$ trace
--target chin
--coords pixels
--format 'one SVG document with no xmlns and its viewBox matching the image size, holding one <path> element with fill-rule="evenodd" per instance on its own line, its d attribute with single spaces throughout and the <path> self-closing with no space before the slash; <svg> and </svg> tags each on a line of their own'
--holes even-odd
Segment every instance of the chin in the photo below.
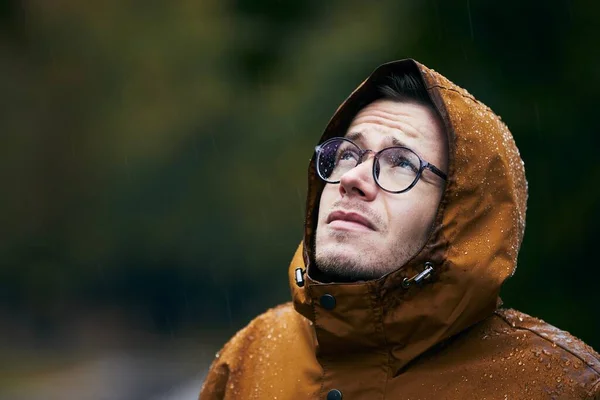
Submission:
<svg viewBox="0 0 600 400">
<path fill-rule="evenodd" d="M 350 230 L 332 229 L 328 226 L 326 226 L 317 230 L 316 245 L 316 255 L 320 254 L 325 258 L 332 259 L 336 259 L 342 262 L 360 263 L 366 254 L 372 254 L 373 248 L 366 243 L 373 241 L 367 241 L 364 233 Z"/>
<path fill-rule="evenodd" d="M 365 260 L 365 252 L 350 244 L 345 244 L 335 243 L 337 244 L 317 245 L 318 250 L 316 251 L 315 258 L 316 263 L 319 270 L 329 276 L 332 281 L 352 281 L 376 279 L 383 275 L 388 271 L 380 271 L 373 265 L 369 265 L 375 260 Z"/>
<path fill-rule="evenodd" d="M 360 253 L 356 249 L 356 247 L 349 244 L 343 244 L 338 243 L 334 244 L 324 245 L 317 247 L 316 255 L 316 259 L 329 263 L 333 263 L 342 265 L 345 264 L 356 264 L 360 263 Z"/>
</svg>

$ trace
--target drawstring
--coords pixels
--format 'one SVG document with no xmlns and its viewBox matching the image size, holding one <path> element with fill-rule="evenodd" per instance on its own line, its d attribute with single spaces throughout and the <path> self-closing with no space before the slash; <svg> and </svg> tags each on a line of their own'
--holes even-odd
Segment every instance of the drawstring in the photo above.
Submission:
<svg viewBox="0 0 600 400">
<path fill-rule="evenodd" d="M 434 270 L 432 262 L 425 262 L 425 269 L 411 278 L 405 278 L 402 282 L 402 287 L 406 289 L 415 283 L 418 284 L 425 280 L 429 278 Z"/>
</svg>

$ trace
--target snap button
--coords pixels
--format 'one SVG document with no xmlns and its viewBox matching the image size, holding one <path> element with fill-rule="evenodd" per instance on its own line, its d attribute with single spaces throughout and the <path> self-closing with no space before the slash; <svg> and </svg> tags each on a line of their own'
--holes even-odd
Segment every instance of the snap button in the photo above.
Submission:
<svg viewBox="0 0 600 400">
<path fill-rule="evenodd" d="M 336 389 L 333 389 L 329 391 L 327 395 L 327 400 L 342 400 L 342 392 Z"/>
<path fill-rule="evenodd" d="M 322 307 L 328 310 L 332 310 L 336 305 L 336 301 L 335 297 L 329 294 L 323 294 L 320 299 L 320 303 Z"/>
</svg>

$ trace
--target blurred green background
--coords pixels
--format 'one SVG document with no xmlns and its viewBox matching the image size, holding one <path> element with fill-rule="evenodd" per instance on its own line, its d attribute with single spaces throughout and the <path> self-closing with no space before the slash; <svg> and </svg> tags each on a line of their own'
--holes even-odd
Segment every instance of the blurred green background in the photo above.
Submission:
<svg viewBox="0 0 600 400">
<path fill-rule="evenodd" d="M 151 338 L 192 338 L 194 345 L 222 345 L 230 334 L 268 307 L 289 300 L 287 266 L 302 235 L 307 167 L 315 141 L 340 102 L 379 64 L 394 59 L 413 57 L 464 87 L 498 113 L 511 129 L 525 163 L 530 190 L 526 233 L 516 274 L 503 289 L 504 304 L 542 318 L 600 348 L 600 314 L 598 307 L 597 231 L 600 221 L 600 175 L 597 100 L 600 78 L 598 53 L 600 3 L 563 0 L 524 2 L 413 0 L 346 1 L 206 0 L 85 2 L 60 0 L 50 2 L 5 0 L 0 3 L 0 319 L 2 348 L 26 349 L 32 358 L 48 349 L 60 349 L 62 353 Z"/>
</svg>

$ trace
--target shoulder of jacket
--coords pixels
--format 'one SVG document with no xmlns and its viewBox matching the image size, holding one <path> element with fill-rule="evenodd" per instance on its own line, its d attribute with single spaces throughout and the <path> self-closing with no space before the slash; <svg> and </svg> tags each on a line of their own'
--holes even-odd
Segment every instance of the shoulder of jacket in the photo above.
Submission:
<svg viewBox="0 0 600 400">
<path fill-rule="evenodd" d="M 563 359 L 564 366 L 571 366 L 577 368 L 585 366 L 585 369 L 595 377 L 594 383 L 587 387 L 591 389 L 589 393 L 595 395 L 593 398 L 600 398 L 600 356 L 593 348 L 574 336 L 567 332 L 559 329 L 544 321 L 513 309 L 500 309 L 495 311 L 495 319 L 499 319 L 501 323 L 513 333 L 517 335 L 521 332 L 527 332 L 531 334 L 536 338 L 535 343 L 531 339 L 528 341 L 531 345 L 531 351 L 542 356 L 550 354 L 549 350 L 561 353 L 564 357 L 571 356 Z M 569 362 L 570 358 L 575 362 Z"/>
<path fill-rule="evenodd" d="M 558 348 L 575 356 L 593 369 L 600 375 L 600 356 L 593 348 L 574 336 L 567 332 L 559 329 L 544 321 L 513 309 L 499 309 L 494 313 L 512 327 L 518 330 L 526 330 L 540 337 L 553 347 Z"/>
<path fill-rule="evenodd" d="M 238 334 L 250 335 L 257 334 L 266 334 L 267 337 L 269 333 L 276 332 L 279 328 L 286 327 L 291 321 L 300 316 L 294 308 L 292 302 L 288 302 L 269 309 L 256 317 L 244 328 Z M 258 339 L 253 336 L 249 339 Z"/>
<path fill-rule="evenodd" d="M 255 318 L 228 340 L 219 352 L 217 352 L 206 375 L 200 394 L 200 399 L 222 399 L 225 395 L 226 387 L 231 375 L 236 373 L 245 356 L 250 353 L 249 349 L 263 338 L 267 338 L 270 332 L 275 332 L 280 327 L 290 322 L 296 313 L 291 302 L 289 302 L 268 310 Z"/>
<path fill-rule="evenodd" d="M 228 341 L 216 355 L 216 359 L 225 362 L 229 362 L 235 359 L 240 351 L 243 351 L 249 347 L 250 343 L 267 336 L 271 333 L 277 331 L 280 326 L 285 326 L 290 320 L 298 315 L 294 309 L 292 303 L 288 302 L 269 309 L 256 317 L 234 335 Z"/>
</svg>

